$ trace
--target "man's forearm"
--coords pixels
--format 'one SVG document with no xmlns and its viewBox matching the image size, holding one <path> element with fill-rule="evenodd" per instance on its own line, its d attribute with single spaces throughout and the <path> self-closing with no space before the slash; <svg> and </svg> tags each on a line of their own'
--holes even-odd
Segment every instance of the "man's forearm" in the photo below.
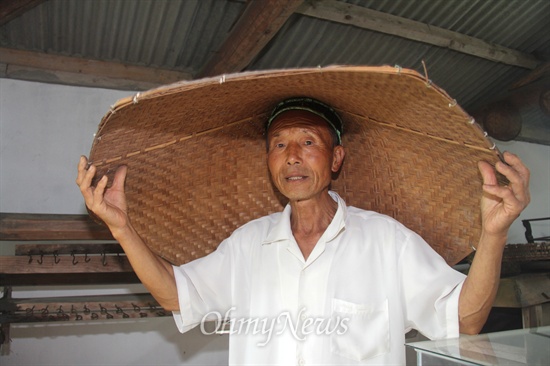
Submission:
<svg viewBox="0 0 550 366">
<path fill-rule="evenodd" d="M 500 278 L 502 255 L 503 249 L 506 242 L 506 236 L 499 236 L 482 234 L 476 253 L 467 278 L 464 283 L 460 296 L 459 305 L 459 321 L 460 333 L 471 334 L 477 334 L 482 328 L 486 321 L 493 304 L 498 289 Z"/>
<path fill-rule="evenodd" d="M 127 226 L 121 229 L 112 230 L 113 237 L 119 242 L 125 253 L 136 274 L 142 283 L 151 293 L 163 308 L 168 311 L 172 311 L 179 310 L 179 306 L 176 285 L 172 265 L 155 254 L 149 249 L 139 235 L 132 226 Z"/>
</svg>

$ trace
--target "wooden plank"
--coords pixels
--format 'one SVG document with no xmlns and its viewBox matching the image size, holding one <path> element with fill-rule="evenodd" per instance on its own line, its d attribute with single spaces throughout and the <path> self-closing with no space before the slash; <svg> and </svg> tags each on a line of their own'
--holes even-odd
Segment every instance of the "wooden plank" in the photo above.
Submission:
<svg viewBox="0 0 550 366">
<path fill-rule="evenodd" d="M 250 1 L 245 10 L 229 35 L 216 54 L 207 64 L 200 73 L 200 77 L 210 76 L 241 71 L 256 57 L 265 46 L 277 33 L 287 20 L 303 2 L 303 0 L 264 0 L 260 1 Z"/>
<path fill-rule="evenodd" d="M 112 273 L 106 272 L 104 273 L 82 273 L 60 274 L 56 273 L 50 274 L 39 273 L 25 274 L 0 274 L 0 285 L 5 286 L 37 286 L 60 285 L 88 285 L 111 284 L 132 284 L 141 283 L 135 272 L 120 272 Z"/>
<path fill-rule="evenodd" d="M 32 313 L 34 314 L 0 314 L 0 321 L 2 324 L 19 323 L 51 322 L 56 321 L 100 321 L 113 320 L 136 319 L 140 319 L 154 317 L 168 316 L 172 313 L 167 313 L 160 310 L 156 312 L 149 311 L 137 312 L 124 312 L 111 311 L 105 312 L 58 312 L 50 314 Z"/>
<path fill-rule="evenodd" d="M 530 306 L 522 309 L 522 316 L 523 328 L 534 328 L 539 327 L 546 326 L 550 325 L 550 318 L 548 315 L 550 312 L 550 304 L 540 304 L 538 305 Z"/>
<path fill-rule="evenodd" d="M 95 60 L 6 48 L 0 48 L 0 64 L 6 64 L 5 77 L 31 80 L 37 78 L 44 82 L 125 89 L 149 89 L 156 86 L 192 79 L 192 75 L 184 72 L 132 65 L 120 63 Z"/>
<path fill-rule="evenodd" d="M 518 297 L 517 284 L 513 279 L 507 278 L 501 278 L 500 281 L 499 286 L 495 300 L 493 304 L 493 307 L 518 308 L 521 308 L 521 303 Z"/>
<path fill-rule="evenodd" d="M 0 274 L 55 274 L 100 273 L 134 272 L 128 260 L 125 256 L 100 255 L 88 256 L 86 261 L 82 255 L 78 260 L 78 263 L 73 264 L 73 256 L 41 256 L 33 257 L 31 261 L 28 257 L 20 256 L 0 256 Z"/>
<path fill-rule="evenodd" d="M 61 255 L 57 256 L 49 255 L 45 256 L 38 255 L 34 256 L 0 256 L 0 286 L 23 286 L 56 285 L 99 284 L 120 284 L 139 283 L 140 281 L 125 256 L 109 255 Z"/>
<path fill-rule="evenodd" d="M 0 240 L 114 240 L 107 227 L 97 224 L 87 215 L 35 214 L 0 213 Z"/>
<path fill-rule="evenodd" d="M 0 2 L 0 27 L 6 24 L 12 20 L 22 15 L 22 14 L 46 1 L 44 0 L 4 0 Z"/>
<path fill-rule="evenodd" d="M 122 248 L 118 243 L 114 244 L 105 243 L 99 244 L 94 243 L 80 244 L 36 244 L 19 244 L 15 246 L 15 256 L 28 256 L 32 257 L 44 255 L 71 255 L 72 261 L 76 263 L 80 261 L 79 257 L 83 257 L 82 260 L 84 260 L 85 256 L 91 254 L 123 254 L 124 252 Z"/>
<path fill-rule="evenodd" d="M 68 297 L 44 298 L 14 299 L 0 299 L 0 323 L 44 322 L 59 321 L 84 321 L 95 320 L 130 319 L 165 316 L 172 314 L 164 310 L 149 293 L 143 294 L 111 295 L 103 295 Z"/>
<path fill-rule="evenodd" d="M 97 87 L 101 88 L 131 91 L 139 91 L 148 90 L 159 86 L 162 84 L 134 80 L 120 79 L 115 79 L 98 75 L 88 74 L 83 74 L 54 70 L 41 69 L 30 67 L 10 64 L 6 68 L 3 77 L 13 79 L 64 85 L 78 86 Z"/>
<path fill-rule="evenodd" d="M 408 19 L 368 9 L 364 7 L 332 0 L 318 0 L 300 7 L 295 12 L 308 16 L 355 26 L 361 28 L 392 35 L 441 47 L 493 61 L 529 69 L 534 69 L 542 62 L 532 55 L 496 45 L 462 34 Z"/>
<path fill-rule="evenodd" d="M 493 306 L 498 307 L 509 307 L 524 308 L 545 303 L 550 302 L 550 273 L 529 273 L 512 277 L 508 277 L 500 279 L 499 288 Z"/>
</svg>

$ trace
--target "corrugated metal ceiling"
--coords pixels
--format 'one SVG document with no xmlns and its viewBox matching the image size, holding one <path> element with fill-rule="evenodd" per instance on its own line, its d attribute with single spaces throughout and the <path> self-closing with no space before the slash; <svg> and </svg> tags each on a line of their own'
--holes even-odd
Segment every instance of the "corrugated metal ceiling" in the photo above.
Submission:
<svg viewBox="0 0 550 366">
<path fill-rule="evenodd" d="M 230 0 L 48 0 L 0 27 L 0 47 L 28 50 L 95 60 L 103 60 L 170 70 L 184 71 L 196 76 L 211 57 L 216 54 L 248 4 L 244 1 Z M 422 59 L 426 62 L 430 79 L 443 88 L 466 109 L 472 109 L 502 95 L 511 84 L 531 71 L 520 67 L 507 65 L 424 43 L 330 21 L 305 16 L 298 12 L 292 15 L 280 30 L 247 68 L 251 70 L 339 64 L 398 65 L 423 72 Z M 457 32 L 495 44 L 533 55 L 546 62 L 550 59 L 550 1 L 540 0 L 352 0 L 342 2 L 374 10 Z"/>
<path fill-rule="evenodd" d="M 155 0 L 126 1 L 100 0 L 51 0 L 40 5 L 0 28 L 0 46 L 9 47 L 103 60 L 117 61 L 139 65 L 159 67 L 165 69 L 175 69 L 193 72 L 205 63 L 211 52 L 219 47 L 246 4 L 241 2 L 212 0 L 190 1 Z"/>
</svg>

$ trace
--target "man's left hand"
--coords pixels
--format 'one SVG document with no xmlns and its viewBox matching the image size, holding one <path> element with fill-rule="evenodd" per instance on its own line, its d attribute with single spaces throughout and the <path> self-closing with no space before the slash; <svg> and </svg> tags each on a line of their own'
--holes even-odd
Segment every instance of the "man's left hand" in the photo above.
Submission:
<svg viewBox="0 0 550 366">
<path fill-rule="evenodd" d="M 509 229 L 514 220 L 517 218 L 530 201 L 529 183 L 530 175 L 529 169 L 524 165 L 520 158 L 506 151 L 503 155 L 505 162 L 498 162 L 495 166 L 496 170 L 507 178 L 509 182 L 508 186 L 500 186 L 497 181 L 495 170 L 491 165 L 486 162 L 480 162 L 478 166 L 483 178 L 483 196 L 481 202 L 482 228 L 484 234 L 494 236 L 506 237 Z"/>
</svg>

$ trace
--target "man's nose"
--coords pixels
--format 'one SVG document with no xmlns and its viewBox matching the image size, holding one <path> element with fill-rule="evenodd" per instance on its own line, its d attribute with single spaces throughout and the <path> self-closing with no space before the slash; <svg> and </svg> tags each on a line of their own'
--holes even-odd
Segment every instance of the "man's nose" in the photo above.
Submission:
<svg viewBox="0 0 550 366">
<path fill-rule="evenodd" d="M 292 143 L 288 145 L 287 152 L 287 164 L 289 165 L 300 164 L 301 162 L 301 153 L 300 148 L 297 143 Z"/>
</svg>

